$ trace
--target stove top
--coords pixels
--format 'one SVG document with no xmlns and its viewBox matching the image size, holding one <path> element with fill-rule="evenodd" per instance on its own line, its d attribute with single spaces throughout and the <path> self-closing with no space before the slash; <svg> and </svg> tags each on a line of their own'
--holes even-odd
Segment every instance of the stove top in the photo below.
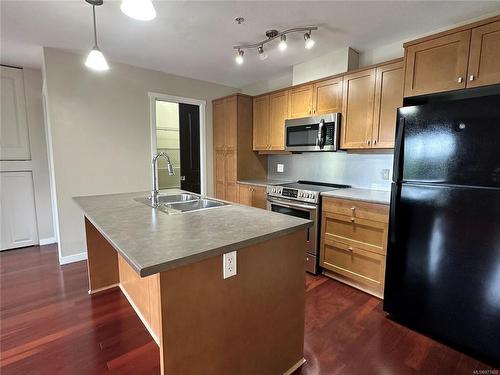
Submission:
<svg viewBox="0 0 500 375">
<path fill-rule="evenodd" d="M 297 182 L 271 186 L 267 186 L 267 192 L 268 196 L 290 199 L 311 203 L 319 204 L 320 200 L 320 192 L 330 191 L 343 188 L 351 188 L 347 185 L 325 183 L 310 181 L 299 180 Z"/>
</svg>

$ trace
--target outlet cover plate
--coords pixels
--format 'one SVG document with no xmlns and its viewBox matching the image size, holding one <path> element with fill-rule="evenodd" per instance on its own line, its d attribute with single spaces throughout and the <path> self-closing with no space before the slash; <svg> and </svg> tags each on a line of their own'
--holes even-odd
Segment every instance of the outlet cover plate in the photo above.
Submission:
<svg viewBox="0 0 500 375">
<path fill-rule="evenodd" d="M 389 180 L 390 176 L 390 169 L 382 169 L 381 174 L 382 179 L 385 180 Z"/>
<path fill-rule="evenodd" d="M 238 252 L 235 251 L 224 254 L 223 255 L 223 279 L 227 279 L 228 278 L 236 275 L 237 273 L 237 253 Z"/>
<path fill-rule="evenodd" d="M 284 164 L 278 163 L 277 166 L 277 172 L 282 173 L 284 172 Z"/>
</svg>

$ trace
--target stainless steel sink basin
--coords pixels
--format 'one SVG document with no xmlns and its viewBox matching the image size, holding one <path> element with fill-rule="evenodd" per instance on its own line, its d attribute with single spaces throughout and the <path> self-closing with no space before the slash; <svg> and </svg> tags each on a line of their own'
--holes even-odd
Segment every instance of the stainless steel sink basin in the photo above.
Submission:
<svg viewBox="0 0 500 375">
<path fill-rule="evenodd" d="M 179 203 L 186 202 L 196 201 L 200 199 L 200 197 L 196 195 L 192 194 L 184 193 L 179 194 L 159 194 L 158 199 L 158 204 L 159 206 L 172 203 L 179 202 Z M 152 203 L 150 198 L 137 198 L 136 201 L 140 202 L 153 207 Z"/>
<path fill-rule="evenodd" d="M 164 205 L 165 207 L 169 208 L 183 212 L 189 211 L 193 211 L 219 207 L 226 206 L 229 204 L 215 200 L 203 198 L 195 201 L 190 201 L 173 203 L 169 203 Z"/>
</svg>

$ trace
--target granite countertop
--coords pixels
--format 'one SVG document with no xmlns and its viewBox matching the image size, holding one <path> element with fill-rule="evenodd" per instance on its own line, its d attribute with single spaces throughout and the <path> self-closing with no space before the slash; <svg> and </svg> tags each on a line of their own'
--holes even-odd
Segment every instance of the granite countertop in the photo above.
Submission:
<svg viewBox="0 0 500 375">
<path fill-rule="evenodd" d="M 353 188 L 348 188 L 346 189 L 341 189 L 325 192 L 322 193 L 322 196 L 363 201 L 371 203 L 390 204 L 390 198 L 391 192 L 387 191 L 367 189 Z"/>
<path fill-rule="evenodd" d="M 226 206 L 203 210 L 171 214 L 150 207 L 133 199 L 147 197 L 147 192 L 130 193 L 77 197 L 73 198 L 82 209 L 85 215 L 99 231 L 124 258 L 138 274 L 143 277 L 222 254 L 284 235 L 309 226 L 311 221 L 260 209 L 232 203 Z M 183 191 L 176 189 L 162 190 L 163 194 L 177 194 Z"/>
<path fill-rule="evenodd" d="M 249 180 L 238 180 L 237 183 L 242 184 L 260 186 L 264 187 L 268 185 L 276 185 L 293 182 L 291 181 L 280 180 L 268 179 L 253 179 Z"/>
</svg>

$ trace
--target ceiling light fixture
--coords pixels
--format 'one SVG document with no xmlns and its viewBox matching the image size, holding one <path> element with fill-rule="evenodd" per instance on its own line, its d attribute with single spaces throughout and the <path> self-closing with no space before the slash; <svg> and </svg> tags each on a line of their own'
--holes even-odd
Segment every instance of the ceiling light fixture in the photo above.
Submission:
<svg viewBox="0 0 500 375">
<path fill-rule="evenodd" d="M 100 50 L 97 43 L 96 19 L 95 12 L 95 7 L 103 4 L 103 0 L 85 0 L 92 5 L 93 13 L 94 40 L 94 45 L 92 49 L 89 53 L 85 62 L 85 64 L 87 67 L 97 71 L 104 71 L 109 70 L 109 66 L 104 56 Z"/>
<path fill-rule="evenodd" d="M 236 57 L 235 58 L 236 63 L 239 65 L 243 64 L 244 60 L 243 55 L 244 55 L 244 51 L 242 50 L 238 50 L 238 53 Z"/>
<path fill-rule="evenodd" d="M 311 38 L 311 30 L 308 32 L 307 32 L 304 34 L 305 46 L 306 49 L 310 49 L 315 45 L 315 41 Z"/>
<path fill-rule="evenodd" d="M 278 46 L 278 47 L 280 51 L 285 51 L 287 48 L 286 35 L 284 34 L 282 35 L 281 36 L 281 40 Z"/>
<path fill-rule="evenodd" d="M 268 56 L 264 49 L 264 44 L 268 43 L 280 37 L 280 42 L 278 48 L 282 51 L 287 49 L 286 35 L 292 33 L 305 32 L 304 37 L 306 43 L 305 45 L 308 50 L 313 47 L 315 43 L 311 36 L 311 32 L 318 29 L 318 27 L 312 26 L 307 27 L 301 27 L 289 29 L 284 31 L 280 32 L 274 29 L 266 31 L 266 35 L 267 39 L 256 43 L 238 45 L 233 47 L 233 49 L 237 50 L 238 54 L 236 57 L 236 61 L 239 65 L 243 63 L 243 56 L 244 50 L 251 49 L 257 49 L 258 51 L 260 60 L 265 60 Z"/>
<path fill-rule="evenodd" d="M 260 46 L 258 47 L 259 59 L 262 61 L 267 59 L 268 57 L 267 53 L 264 51 L 263 46 Z"/>
<path fill-rule="evenodd" d="M 156 16 L 156 12 L 151 0 L 122 0 L 120 8 L 124 14 L 132 18 L 143 21 L 148 21 L 154 19 Z"/>
</svg>

